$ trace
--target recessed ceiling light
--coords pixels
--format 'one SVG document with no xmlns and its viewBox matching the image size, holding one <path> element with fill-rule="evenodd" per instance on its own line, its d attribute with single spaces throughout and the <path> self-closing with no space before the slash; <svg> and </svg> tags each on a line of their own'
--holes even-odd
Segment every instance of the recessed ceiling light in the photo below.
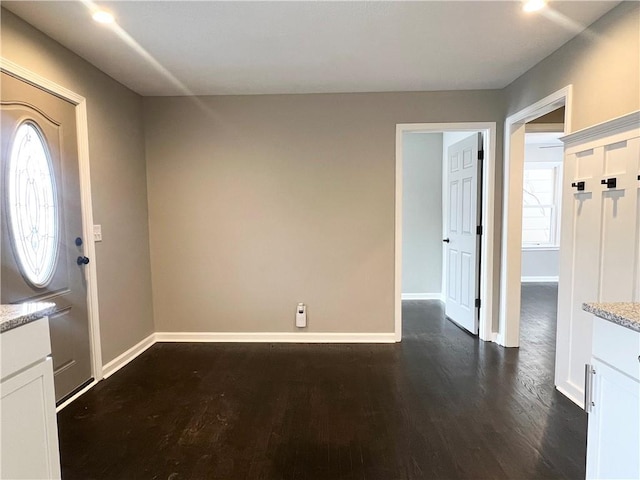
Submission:
<svg viewBox="0 0 640 480">
<path fill-rule="evenodd" d="M 114 16 L 110 13 L 106 11 L 102 10 L 98 10 L 93 13 L 92 18 L 97 22 L 105 24 L 113 23 L 115 21 Z"/>
<path fill-rule="evenodd" d="M 544 0 L 529 0 L 524 3 L 523 10 L 526 12 L 534 12 L 540 10 L 546 6 L 546 1 Z"/>
</svg>

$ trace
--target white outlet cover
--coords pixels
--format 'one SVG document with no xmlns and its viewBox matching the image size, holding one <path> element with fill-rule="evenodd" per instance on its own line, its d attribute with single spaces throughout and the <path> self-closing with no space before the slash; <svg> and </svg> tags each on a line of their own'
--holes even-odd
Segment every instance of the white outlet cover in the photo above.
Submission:
<svg viewBox="0 0 640 480">
<path fill-rule="evenodd" d="M 101 242 L 102 240 L 102 234 L 101 225 L 94 225 L 93 228 L 94 242 Z"/>
</svg>

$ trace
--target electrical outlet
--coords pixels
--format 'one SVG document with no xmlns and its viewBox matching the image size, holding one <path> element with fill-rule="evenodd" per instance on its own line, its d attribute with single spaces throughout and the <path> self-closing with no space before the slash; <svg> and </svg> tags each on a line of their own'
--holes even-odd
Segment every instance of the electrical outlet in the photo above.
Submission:
<svg viewBox="0 0 640 480">
<path fill-rule="evenodd" d="M 303 328 L 307 326 L 307 318 L 306 305 L 302 303 L 299 303 L 296 310 L 296 320 L 295 325 L 299 328 Z"/>
<path fill-rule="evenodd" d="M 101 242 L 102 240 L 102 234 L 101 225 L 94 225 L 93 228 L 94 242 Z"/>
</svg>

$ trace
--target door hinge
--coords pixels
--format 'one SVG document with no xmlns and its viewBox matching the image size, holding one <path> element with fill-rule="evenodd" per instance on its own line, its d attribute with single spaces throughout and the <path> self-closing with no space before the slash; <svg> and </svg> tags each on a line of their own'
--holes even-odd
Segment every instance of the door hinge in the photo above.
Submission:
<svg viewBox="0 0 640 480">
<path fill-rule="evenodd" d="M 481 304 L 481 300 L 478 298 L 476 299 L 475 300 L 475 306 L 476 308 L 480 308 Z"/>
<path fill-rule="evenodd" d="M 483 233 L 483 228 L 480 224 L 479 226 L 477 226 L 476 230 L 476 234 L 478 235 L 482 235 Z"/>
<path fill-rule="evenodd" d="M 479 150 L 478 153 L 478 160 L 484 160 L 484 152 L 483 150 Z"/>
</svg>

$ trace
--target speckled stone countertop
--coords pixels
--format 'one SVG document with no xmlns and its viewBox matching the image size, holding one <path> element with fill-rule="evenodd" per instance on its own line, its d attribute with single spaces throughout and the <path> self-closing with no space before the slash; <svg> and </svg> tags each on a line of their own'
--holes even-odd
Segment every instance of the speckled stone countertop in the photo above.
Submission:
<svg viewBox="0 0 640 480">
<path fill-rule="evenodd" d="M 55 303 L 32 302 L 28 303 L 11 305 L 0 305 L 0 333 L 13 329 L 25 324 L 32 322 L 48 315 L 55 311 Z"/>
<path fill-rule="evenodd" d="M 640 332 L 640 303 L 626 302 L 628 303 L 584 303 L 582 309 L 604 319 L 635 331 Z"/>
</svg>

